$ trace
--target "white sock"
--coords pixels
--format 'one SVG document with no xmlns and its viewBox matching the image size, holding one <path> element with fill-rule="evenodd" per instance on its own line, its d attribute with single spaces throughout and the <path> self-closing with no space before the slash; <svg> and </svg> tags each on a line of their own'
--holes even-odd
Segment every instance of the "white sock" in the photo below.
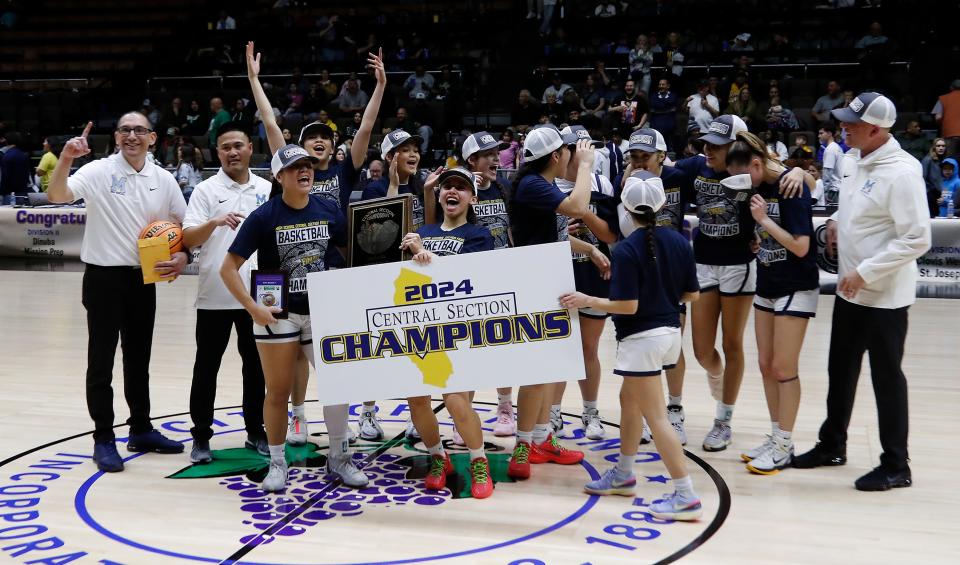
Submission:
<svg viewBox="0 0 960 565">
<path fill-rule="evenodd" d="M 628 475 L 633 473 L 633 468 L 635 460 L 635 455 L 629 455 L 620 453 L 617 465 L 618 472 L 619 470 L 622 475 Z"/>
<path fill-rule="evenodd" d="M 532 443 L 533 431 L 521 431 L 517 430 L 517 443 L 524 442 L 530 444 Z"/>
<path fill-rule="evenodd" d="M 718 401 L 716 411 L 716 419 L 728 424 L 732 418 L 733 413 L 734 409 L 734 405 L 730 404 L 730 405 L 719 402 Z"/>
<path fill-rule="evenodd" d="M 285 464 L 285 447 L 284 443 L 279 445 L 268 445 L 269 449 L 271 461 L 279 462 Z"/>
<path fill-rule="evenodd" d="M 691 501 L 697 499 L 696 493 L 694 492 L 693 487 L 692 478 L 688 475 L 679 479 L 673 479 L 674 486 L 678 495 L 682 501 Z"/>
<path fill-rule="evenodd" d="M 368 406 L 363 404 L 362 409 L 362 415 L 366 417 L 372 417 L 375 415 L 376 407 L 375 405 Z"/>
<path fill-rule="evenodd" d="M 298 405 L 293 405 L 292 410 L 293 408 L 293 413 L 295 417 L 301 420 L 305 420 L 304 404 Z"/>
<path fill-rule="evenodd" d="M 778 437 L 783 440 L 784 445 L 789 446 L 792 442 L 792 432 L 783 430 L 784 429 L 778 429 L 776 433 L 776 437 Z"/>
<path fill-rule="evenodd" d="M 533 442 L 536 444 L 541 444 L 545 442 L 550 433 L 549 426 L 548 424 L 537 424 L 534 429 L 532 436 Z"/>
<path fill-rule="evenodd" d="M 668 406 L 680 406 L 682 403 L 682 395 L 672 396 L 674 395 L 668 395 Z"/>
<path fill-rule="evenodd" d="M 592 401 L 588 401 L 584 400 L 583 403 L 583 409 L 584 413 L 588 412 L 591 409 L 596 409 L 597 407 L 597 402 L 596 400 Z"/>
<path fill-rule="evenodd" d="M 485 457 L 485 452 L 483 447 L 476 449 L 469 449 L 470 457 L 471 462 L 476 459 Z"/>
<path fill-rule="evenodd" d="M 445 456 L 445 452 L 441 442 L 431 447 L 427 447 L 428 451 L 430 455 L 434 455 Z"/>
<path fill-rule="evenodd" d="M 498 403 L 502 405 L 508 404 L 512 405 L 512 393 L 502 394 L 498 394 Z"/>
<path fill-rule="evenodd" d="M 561 405 L 559 404 L 553 404 L 555 405 L 551 405 L 550 411 L 551 415 L 558 415 L 559 417 L 561 410 Z"/>
<path fill-rule="evenodd" d="M 779 430 L 779 422 L 775 421 L 771 421 L 771 431 L 772 435 L 776 435 Z"/>
</svg>

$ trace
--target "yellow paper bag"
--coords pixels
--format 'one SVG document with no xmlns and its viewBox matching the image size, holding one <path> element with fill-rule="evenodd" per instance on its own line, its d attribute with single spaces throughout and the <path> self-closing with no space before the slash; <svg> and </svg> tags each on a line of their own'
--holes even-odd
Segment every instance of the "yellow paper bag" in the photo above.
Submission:
<svg viewBox="0 0 960 565">
<path fill-rule="evenodd" d="M 138 245 L 144 282 L 146 284 L 152 284 L 163 280 L 155 269 L 155 263 L 162 261 L 167 261 L 171 260 L 171 256 L 167 237 L 153 237 L 138 240 Z"/>
</svg>

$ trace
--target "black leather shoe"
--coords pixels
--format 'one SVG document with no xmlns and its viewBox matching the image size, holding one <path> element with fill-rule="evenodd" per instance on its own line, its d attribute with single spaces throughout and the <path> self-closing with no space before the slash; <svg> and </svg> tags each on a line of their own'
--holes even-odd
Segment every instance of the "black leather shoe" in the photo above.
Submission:
<svg viewBox="0 0 960 565">
<path fill-rule="evenodd" d="M 120 472 L 124 470 L 124 464 L 116 448 L 114 440 L 102 441 L 95 442 L 94 451 L 94 459 L 99 469 L 104 472 Z"/>
<path fill-rule="evenodd" d="M 881 465 L 861 477 L 855 481 L 855 489 L 862 491 L 885 491 L 894 488 L 899 488 L 910 487 L 912 484 L 912 476 L 909 468 L 894 470 Z"/>
<path fill-rule="evenodd" d="M 164 454 L 169 454 L 182 453 L 184 450 L 184 444 L 167 438 L 154 428 L 148 432 L 140 434 L 131 434 L 128 439 L 127 446 L 127 450 L 131 452 L 154 452 Z"/>
<path fill-rule="evenodd" d="M 845 465 L 846 461 L 845 449 L 829 450 L 823 447 L 821 443 L 817 443 L 815 447 L 805 453 L 794 456 L 792 465 L 796 468 L 806 469 L 824 466 L 840 466 Z"/>
</svg>

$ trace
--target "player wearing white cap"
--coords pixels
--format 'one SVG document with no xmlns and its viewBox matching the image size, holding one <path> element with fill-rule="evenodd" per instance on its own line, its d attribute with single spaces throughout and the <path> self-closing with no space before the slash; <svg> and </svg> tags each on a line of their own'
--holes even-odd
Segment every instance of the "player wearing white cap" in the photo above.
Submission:
<svg viewBox="0 0 960 565">
<path fill-rule="evenodd" d="M 315 158 L 299 145 L 290 144 L 280 149 L 272 159 L 271 170 L 284 189 L 281 197 L 271 199 L 251 213 L 242 224 L 224 260 L 220 273 L 231 294 L 250 314 L 254 321 L 254 332 L 267 386 L 264 415 L 270 455 L 270 466 L 261 488 L 271 492 L 281 490 L 286 486 L 285 434 L 287 415 L 287 402 L 292 390 L 297 359 L 301 352 L 313 363 L 312 333 L 306 283 L 308 273 L 327 270 L 327 264 L 346 244 L 346 223 L 343 213 L 335 202 L 311 194 Z M 343 404 L 323 407 L 330 443 L 327 463 L 328 472 L 337 475 L 346 486 L 361 487 L 367 485 L 367 477 L 352 464 L 348 440 L 348 405 Z M 243 264 L 254 252 L 258 253 L 258 269 L 281 271 L 288 280 L 288 313 L 285 319 L 274 318 L 282 309 L 259 302 L 252 297 L 239 272 Z"/>
<path fill-rule="evenodd" d="M 615 373 L 624 377 L 620 395 L 622 411 L 620 449 L 617 465 L 586 485 L 584 490 L 590 494 L 634 496 L 637 481 L 633 469 L 642 430 L 642 417 L 646 416 L 660 455 L 673 481 L 675 492 L 648 506 L 652 515 L 660 519 L 695 520 L 702 514 L 702 506 L 693 488 L 679 440 L 667 418 L 660 376 L 662 370 L 674 366 L 680 354 L 681 339 L 679 315 L 679 303 L 697 300 L 699 291 L 695 262 L 687 239 L 674 230 L 656 227 L 656 214 L 667 200 L 660 178 L 644 179 L 628 178 L 621 196 L 624 207 L 631 213 L 637 229 L 617 245 L 613 253 L 612 274 L 609 299 L 576 292 L 560 296 L 560 304 L 567 308 L 592 308 L 612 313 L 618 343 Z"/>
<path fill-rule="evenodd" d="M 582 140 L 575 146 L 580 160 L 576 183 L 569 195 L 559 190 L 553 181 L 563 175 L 570 159 L 570 150 L 555 127 L 547 125 L 534 128 L 527 134 L 523 148 L 524 163 L 514 179 L 513 197 L 509 212 L 512 232 L 516 246 L 536 245 L 568 240 L 567 223 L 558 221 L 558 213 L 568 217 L 583 217 L 588 211 L 594 154 L 594 150 L 589 140 Z M 521 386 L 518 395 L 518 421 L 517 442 L 508 467 L 508 475 L 517 478 L 530 477 L 530 464 L 550 462 L 562 464 L 577 464 L 583 459 L 583 453 L 562 448 L 549 430 L 549 412 L 553 389 L 551 384 Z"/>
<path fill-rule="evenodd" d="M 402 247 L 412 253 L 414 261 L 427 265 L 438 257 L 490 250 L 494 250 L 494 239 L 486 227 L 478 224 L 472 207 L 476 199 L 476 179 L 471 171 L 458 167 L 439 174 L 437 200 L 443 215 L 442 223 L 422 225 L 415 233 L 409 233 L 403 238 Z M 493 493 L 493 484 L 484 450 L 484 444 L 480 418 L 473 409 L 469 391 L 443 395 L 445 404 L 470 453 L 471 494 L 473 498 L 487 498 Z M 426 488 L 439 490 L 446 487 L 446 477 L 452 470 L 451 460 L 443 448 L 436 415 L 432 409 L 429 395 L 408 399 L 413 421 L 431 457 L 431 466 L 425 481 Z"/>
</svg>

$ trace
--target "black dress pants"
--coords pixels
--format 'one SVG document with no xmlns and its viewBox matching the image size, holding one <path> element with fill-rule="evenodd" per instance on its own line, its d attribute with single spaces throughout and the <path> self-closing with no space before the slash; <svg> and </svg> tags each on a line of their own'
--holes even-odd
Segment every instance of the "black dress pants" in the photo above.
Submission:
<svg viewBox="0 0 960 565">
<path fill-rule="evenodd" d="M 890 469 L 901 470 L 908 466 L 908 411 L 907 384 L 901 366 L 908 323 L 908 307 L 893 309 L 874 308 L 851 303 L 837 296 L 834 306 L 828 366 L 829 382 L 827 401 L 827 417 L 820 429 L 819 438 L 825 448 L 831 450 L 844 449 L 847 441 L 847 431 L 853 407 L 856 388 L 864 353 L 868 352 L 878 412 L 880 441 L 883 449 L 881 464 Z"/>
<path fill-rule="evenodd" d="M 89 413 L 95 424 L 94 441 L 114 440 L 114 419 L 112 382 L 114 362 L 118 340 L 121 344 L 124 382 L 123 392 L 130 411 L 128 422 L 131 435 L 151 431 L 149 388 L 149 370 L 156 304 L 155 288 L 153 284 L 144 284 L 140 267 L 104 267 L 87 264 L 82 285 L 82 302 L 87 312 L 88 340 L 88 365 L 86 375 L 86 397 Z"/>
<path fill-rule="evenodd" d="M 238 349 L 242 362 L 242 405 L 246 431 L 253 438 L 264 437 L 263 420 L 263 406 L 265 394 L 264 377 L 253 333 L 253 322 L 249 314 L 244 309 L 226 310 L 211 310 L 197 309 L 196 339 L 197 350 L 190 395 L 190 413 L 194 425 L 190 432 L 195 440 L 208 441 L 212 436 L 212 426 L 216 394 L 217 378 L 223 355 L 227 347 L 232 327 L 236 328 Z"/>
</svg>

